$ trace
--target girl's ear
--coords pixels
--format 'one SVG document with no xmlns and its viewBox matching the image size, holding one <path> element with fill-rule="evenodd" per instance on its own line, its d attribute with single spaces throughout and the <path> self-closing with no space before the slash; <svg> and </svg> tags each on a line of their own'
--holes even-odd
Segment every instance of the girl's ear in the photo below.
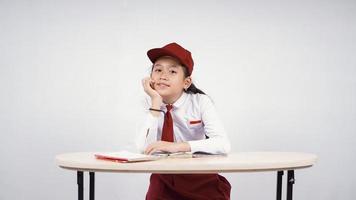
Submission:
<svg viewBox="0 0 356 200">
<path fill-rule="evenodd" d="M 192 80 L 191 76 L 187 77 L 186 77 L 184 81 L 184 89 L 187 90 L 190 86 L 192 84 Z"/>
</svg>

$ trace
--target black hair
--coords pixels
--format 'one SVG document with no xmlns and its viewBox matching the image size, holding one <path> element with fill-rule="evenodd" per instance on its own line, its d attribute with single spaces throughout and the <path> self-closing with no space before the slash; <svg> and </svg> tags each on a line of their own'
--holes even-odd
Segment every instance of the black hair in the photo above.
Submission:
<svg viewBox="0 0 356 200">
<path fill-rule="evenodd" d="M 183 91 L 187 93 L 197 94 L 197 93 L 206 95 L 205 93 L 194 85 L 194 83 L 191 83 L 190 87 Z M 186 78 L 190 76 L 188 72 L 187 67 L 183 66 L 184 76 L 184 78 Z"/>
<path fill-rule="evenodd" d="M 206 93 L 205 93 L 194 85 L 194 83 L 191 83 L 190 87 L 186 89 L 184 89 L 184 92 L 192 94 L 197 94 L 197 93 L 206 95 Z M 183 65 L 182 64 L 184 74 L 184 78 L 186 78 L 190 76 L 189 71 L 188 73 L 187 67 L 186 67 Z M 151 72 L 152 73 L 154 66 L 155 65 L 152 65 Z"/>
</svg>

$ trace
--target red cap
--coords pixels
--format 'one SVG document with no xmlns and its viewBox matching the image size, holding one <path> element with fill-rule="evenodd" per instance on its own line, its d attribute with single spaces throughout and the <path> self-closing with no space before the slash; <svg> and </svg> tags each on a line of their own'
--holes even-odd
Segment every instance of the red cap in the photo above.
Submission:
<svg viewBox="0 0 356 200">
<path fill-rule="evenodd" d="M 181 46 L 176 43 L 170 43 L 161 48 L 157 48 L 151 49 L 147 52 L 147 54 L 149 58 L 152 62 L 153 64 L 159 57 L 166 56 L 171 56 L 179 60 L 183 66 L 184 65 L 188 70 L 188 73 L 190 76 L 193 70 L 194 63 L 190 52 Z"/>
</svg>

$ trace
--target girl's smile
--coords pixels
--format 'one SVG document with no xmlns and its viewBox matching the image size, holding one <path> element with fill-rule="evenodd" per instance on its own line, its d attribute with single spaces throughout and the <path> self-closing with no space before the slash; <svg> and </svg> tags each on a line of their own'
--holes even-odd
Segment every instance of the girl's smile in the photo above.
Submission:
<svg viewBox="0 0 356 200">
<path fill-rule="evenodd" d="M 170 87 L 170 85 L 165 83 L 157 83 L 155 88 L 165 89 L 166 88 Z"/>
</svg>

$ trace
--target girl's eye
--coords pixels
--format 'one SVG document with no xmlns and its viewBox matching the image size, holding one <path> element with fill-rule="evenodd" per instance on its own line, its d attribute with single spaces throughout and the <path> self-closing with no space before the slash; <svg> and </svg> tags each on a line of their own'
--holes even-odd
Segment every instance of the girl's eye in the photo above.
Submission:
<svg viewBox="0 0 356 200">
<path fill-rule="evenodd" d="M 176 71 L 172 70 L 171 73 L 173 74 L 178 73 Z"/>
<path fill-rule="evenodd" d="M 156 69 L 153 71 L 157 72 L 161 72 L 163 70 L 159 69 Z"/>
</svg>

